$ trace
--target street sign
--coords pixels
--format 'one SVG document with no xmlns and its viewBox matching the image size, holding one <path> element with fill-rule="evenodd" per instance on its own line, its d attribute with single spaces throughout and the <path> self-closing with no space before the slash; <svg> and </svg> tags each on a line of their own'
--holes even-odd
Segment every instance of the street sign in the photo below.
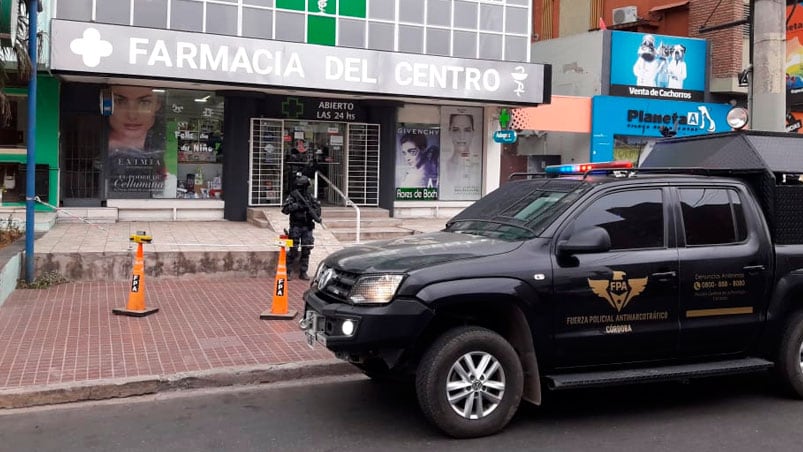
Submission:
<svg viewBox="0 0 803 452">
<path fill-rule="evenodd" d="M 517 134 L 516 134 L 515 130 L 510 129 L 506 130 L 499 130 L 493 133 L 493 138 L 496 143 L 506 144 L 510 144 L 516 142 L 517 138 Z"/>
</svg>

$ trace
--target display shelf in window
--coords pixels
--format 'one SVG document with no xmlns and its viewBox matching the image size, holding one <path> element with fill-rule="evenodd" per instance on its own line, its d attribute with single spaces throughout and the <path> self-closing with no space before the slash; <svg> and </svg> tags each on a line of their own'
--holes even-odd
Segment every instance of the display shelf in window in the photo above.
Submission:
<svg viewBox="0 0 803 452">
<path fill-rule="evenodd" d="M 175 132 L 177 141 L 178 151 L 178 159 L 179 163 L 212 163 L 219 162 L 222 156 L 221 153 L 223 141 L 222 140 L 222 135 L 216 130 L 220 130 L 220 126 L 219 121 L 200 119 L 201 120 L 179 121 Z"/>
</svg>

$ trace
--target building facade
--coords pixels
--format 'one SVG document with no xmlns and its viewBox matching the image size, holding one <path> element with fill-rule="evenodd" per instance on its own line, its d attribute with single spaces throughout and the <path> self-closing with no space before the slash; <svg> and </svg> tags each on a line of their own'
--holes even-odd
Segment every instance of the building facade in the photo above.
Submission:
<svg viewBox="0 0 803 452">
<path fill-rule="evenodd" d="M 589 121 L 582 133 L 562 127 L 544 128 L 536 119 L 538 115 L 525 113 L 523 108 L 514 113 L 514 126 L 525 131 L 524 136 L 515 147 L 503 150 L 503 154 L 516 154 L 506 160 L 519 162 L 506 168 L 508 172 L 537 171 L 545 164 L 622 159 L 637 162 L 654 141 L 663 137 L 730 131 L 726 121 L 727 114 L 733 105 L 747 106 L 747 86 L 740 86 L 739 75 L 749 64 L 749 27 L 738 22 L 748 19 L 749 1 L 724 2 L 701 0 L 678 1 L 606 0 L 570 1 L 538 0 L 534 3 L 532 60 L 549 62 L 552 66 L 553 109 L 562 104 L 562 95 L 589 98 L 591 112 L 581 111 L 575 115 L 578 121 Z M 736 22 L 733 26 L 718 28 Z"/>
<path fill-rule="evenodd" d="M 327 205 L 344 205 L 347 199 L 359 206 L 383 206 L 398 216 L 451 215 L 498 185 L 499 149 L 488 136 L 499 107 L 535 105 L 550 102 L 549 66 L 530 62 L 531 10 L 530 0 L 129 0 L 123 1 L 63 0 L 53 2 L 50 69 L 61 82 L 60 115 L 62 177 L 60 199 L 63 206 L 116 206 L 121 219 L 183 218 L 245 220 L 248 207 L 280 205 L 297 173 L 318 174 L 317 195 Z"/>
</svg>

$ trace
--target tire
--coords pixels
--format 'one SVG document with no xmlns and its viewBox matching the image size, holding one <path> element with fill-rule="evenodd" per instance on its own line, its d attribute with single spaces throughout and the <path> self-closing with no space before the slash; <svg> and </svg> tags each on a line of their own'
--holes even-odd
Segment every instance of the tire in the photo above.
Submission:
<svg viewBox="0 0 803 452">
<path fill-rule="evenodd" d="M 423 356 L 416 374 L 416 393 L 423 414 L 430 423 L 452 437 L 459 438 L 479 437 L 497 433 L 505 427 L 514 415 L 520 403 L 523 389 L 523 372 L 521 363 L 515 350 L 502 336 L 488 329 L 477 327 L 461 327 L 447 331 L 435 341 Z M 469 370 L 469 364 L 477 365 L 486 362 L 485 371 L 471 375 L 464 371 Z M 477 407 L 482 407 L 482 412 L 477 412 Z M 486 384 L 494 381 L 494 386 Z"/>
<path fill-rule="evenodd" d="M 803 398 L 803 312 L 798 312 L 792 316 L 785 328 L 781 341 L 775 368 L 778 379 L 786 391 L 791 395 L 797 398 Z"/>
</svg>

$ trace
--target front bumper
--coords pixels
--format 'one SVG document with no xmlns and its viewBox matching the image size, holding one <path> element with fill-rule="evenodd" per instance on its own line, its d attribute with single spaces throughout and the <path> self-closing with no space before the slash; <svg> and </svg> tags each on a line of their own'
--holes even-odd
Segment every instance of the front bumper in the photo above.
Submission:
<svg viewBox="0 0 803 452">
<path fill-rule="evenodd" d="M 432 319 L 433 313 L 419 301 L 414 299 L 397 299 L 385 305 L 377 306 L 360 306 L 342 303 L 330 303 L 319 297 L 312 288 L 304 293 L 305 314 L 300 323 L 301 328 L 308 334 L 313 336 L 339 357 L 353 361 L 395 353 L 399 353 L 414 345 L 417 339 Z M 345 321 L 351 321 L 354 328 L 352 335 L 344 335 L 342 326 Z M 313 311 L 317 317 L 315 325 L 307 321 L 309 311 Z M 312 331 L 314 326 L 318 326 L 318 331 Z"/>
</svg>

